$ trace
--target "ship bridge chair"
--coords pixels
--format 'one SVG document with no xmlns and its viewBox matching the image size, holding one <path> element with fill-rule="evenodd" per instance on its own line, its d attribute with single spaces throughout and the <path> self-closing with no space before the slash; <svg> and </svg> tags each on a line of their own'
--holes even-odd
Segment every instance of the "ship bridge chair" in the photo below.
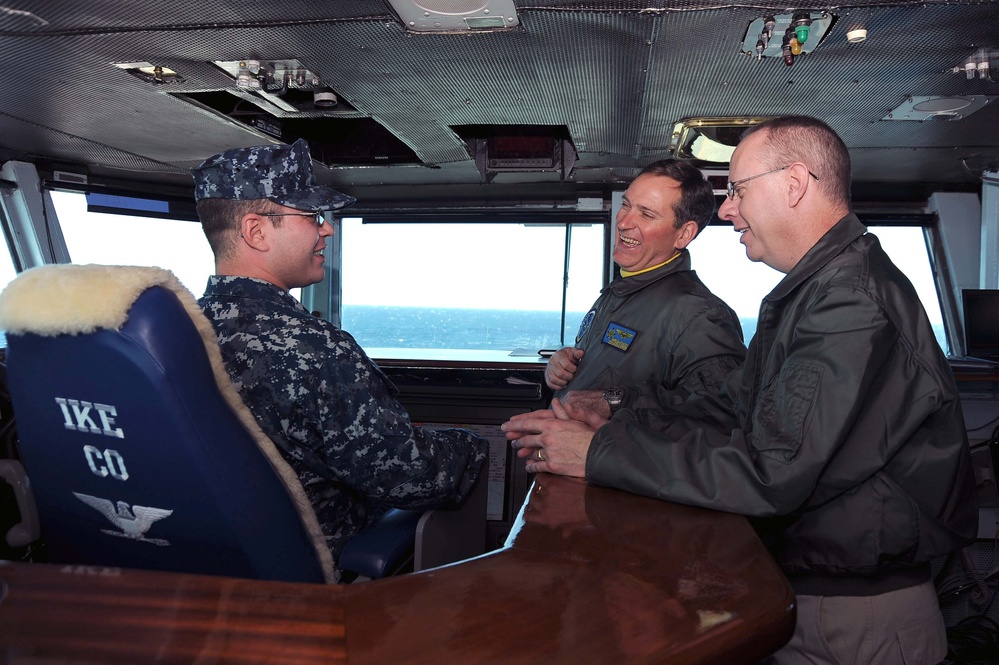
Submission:
<svg viewBox="0 0 999 665">
<path fill-rule="evenodd" d="M 42 266 L 22 273 L 0 294 L 0 326 L 8 335 L 7 372 L 18 432 L 20 453 L 35 497 L 45 546 L 51 562 L 126 567 L 302 582 L 334 583 L 340 578 L 301 483 L 246 408 L 226 374 L 212 327 L 192 296 L 169 271 L 156 268 L 83 265 Z M 394 529 L 373 556 L 381 557 L 364 575 L 379 577 L 412 552 L 414 527 L 421 514 L 392 513 Z"/>
</svg>

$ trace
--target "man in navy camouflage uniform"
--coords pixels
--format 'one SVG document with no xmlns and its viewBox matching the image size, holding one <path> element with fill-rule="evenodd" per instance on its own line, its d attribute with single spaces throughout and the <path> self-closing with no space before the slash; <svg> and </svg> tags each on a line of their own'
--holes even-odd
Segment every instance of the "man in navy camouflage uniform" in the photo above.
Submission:
<svg viewBox="0 0 999 665">
<path fill-rule="evenodd" d="M 217 262 L 200 305 L 214 326 L 229 375 L 251 412 L 297 473 L 315 509 L 336 562 L 348 540 L 388 507 L 424 509 L 462 502 L 474 487 L 486 456 L 487 441 L 461 429 L 431 431 L 413 426 L 405 409 L 395 400 L 396 388 L 346 331 L 312 315 L 287 291 L 322 281 L 326 240 L 333 232 L 322 213 L 352 204 L 355 198 L 316 184 L 307 143 L 301 139 L 293 144 L 234 149 L 215 155 L 193 170 L 198 213 Z"/>
</svg>

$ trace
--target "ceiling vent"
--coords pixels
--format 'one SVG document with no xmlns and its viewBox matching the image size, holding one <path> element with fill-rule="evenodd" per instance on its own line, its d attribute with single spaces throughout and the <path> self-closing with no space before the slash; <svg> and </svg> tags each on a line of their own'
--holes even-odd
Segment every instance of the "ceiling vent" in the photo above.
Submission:
<svg viewBox="0 0 999 665">
<path fill-rule="evenodd" d="M 352 110 L 341 109 L 320 114 L 315 112 L 294 114 L 281 112 L 277 115 L 262 107 L 248 104 L 230 89 L 204 92 L 174 93 L 176 97 L 215 114 L 227 122 L 239 124 L 256 132 L 290 144 L 299 138 L 305 138 L 309 143 L 313 159 L 329 166 L 379 166 L 423 163 L 413 150 L 377 121 Z"/>
<path fill-rule="evenodd" d="M 477 167 L 485 182 L 490 182 L 500 173 L 550 173 L 556 175 L 560 181 L 566 181 L 577 159 L 577 153 L 565 126 L 491 126 L 477 125 L 451 128 L 465 141 L 469 153 L 474 159 Z"/>
</svg>

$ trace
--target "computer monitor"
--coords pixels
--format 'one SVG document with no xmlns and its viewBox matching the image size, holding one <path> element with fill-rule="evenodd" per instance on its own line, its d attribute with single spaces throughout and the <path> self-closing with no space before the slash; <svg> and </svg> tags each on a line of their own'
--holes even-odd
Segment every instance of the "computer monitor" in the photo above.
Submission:
<svg viewBox="0 0 999 665">
<path fill-rule="evenodd" d="M 967 356 L 981 358 L 993 361 L 999 361 L 999 290 L 966 289 L 962 291 L 964 319 L 965 341 L 965 352 Z"/>
</svg>

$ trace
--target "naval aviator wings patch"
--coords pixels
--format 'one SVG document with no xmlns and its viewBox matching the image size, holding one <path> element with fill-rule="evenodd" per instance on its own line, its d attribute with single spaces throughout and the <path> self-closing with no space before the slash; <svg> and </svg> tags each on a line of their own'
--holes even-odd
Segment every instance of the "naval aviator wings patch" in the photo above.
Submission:
<svg viewBox="0 0 999 665">
<path fill-rule="evenodd" d="M 627 352 L 630 346 L 637 337 L 638 331 L 629 328 L 615 322 L 611 321 L 604 333 L 602 343 L 606 344 L 622 351 Z"/>
</svg>

